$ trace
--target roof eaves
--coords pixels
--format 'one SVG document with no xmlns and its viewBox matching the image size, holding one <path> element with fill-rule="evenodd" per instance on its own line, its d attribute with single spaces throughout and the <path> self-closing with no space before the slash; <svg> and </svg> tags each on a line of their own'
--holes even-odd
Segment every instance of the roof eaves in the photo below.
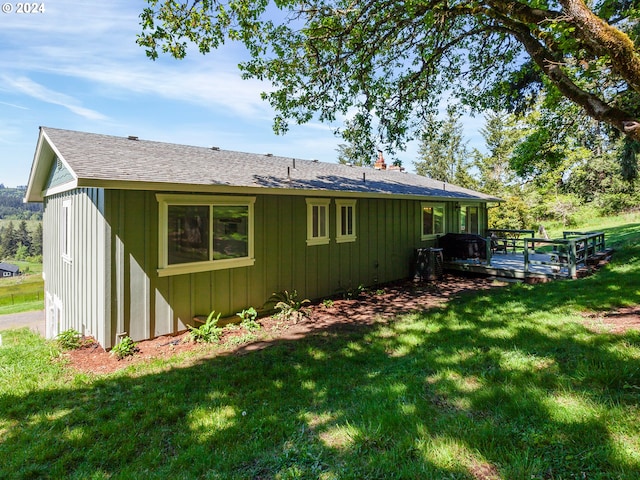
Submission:
<svg viewBox="0 0 640 480">
<path fill-rule="evenodd" d="M 45 127 L 40 127 L 38 142 L 36 148 L 25 195 L 23 202 L 42 202 L 45 196 L 52 194 L 52 190 L 45 189 L 49 173 L 56 158 L 58 158 L 69 172 L 77 183 L 78 177 L 74 170 L 64 158 L 64 157 L 47 134 Z M 65 191 L 73 187 L 72 182 L 61 186 L 53 190 Z"/>
<path fill-rule="evenodd" d="M 342 190 L 338 189 L 316 189 L 303 185 L 296 187 L 281 187 L 253 185 L 249 186 L 222 184 L 207 184 L 152 182 L 81 178 L 70 188 L 68 183 L 60 187 L 68 186 L 64 190 L 71 188 L 102 188 L 110 190 L 127 190 L 167 192 L 202 193 L 262 195 L 281 195 L 331 197 L 341 196 L 347 198 L 374 198 L 383 199 L 387 198 L 425 200 L 438 200 L 491 202 L 501 200 L 493 197 L 484 197 L 457 192 L 448 191 L 446 196 L 431 192 L 422 194 L 416 193 L 395 193 L 391 192 Z"/>
</svg>

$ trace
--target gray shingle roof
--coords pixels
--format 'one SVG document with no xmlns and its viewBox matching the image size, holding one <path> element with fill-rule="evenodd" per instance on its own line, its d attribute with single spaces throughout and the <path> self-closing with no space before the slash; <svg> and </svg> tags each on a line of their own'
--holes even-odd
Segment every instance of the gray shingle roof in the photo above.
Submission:
<svg viewBox="0 0 640 480">
<path fill-rule="evenodd" d="M 155 189 L 170 189 L 177 184 L 192 186 L 194 192 L 216 186 L 245 187 L 263 189 L 330 191 L 368 195 L 415 196 L 429 198 L 437 197 L 492 201 L 495 197 L 413 174 L 387 170 L 383 171 L 365 167 L 355 167 L 339 164 L 231 151 L 142 140 L 133 140 L 128 138 L 42 127 L 42 133 L 54 147 L 78 179 L 78 185 L 96 185 L 115 188 L 123 182 L 133 182 L 126 187 L 145 189 L 152 183 Z"/>
<path fill-rule="evenodd" d="M 14 273 L 14 274 L 19 272 L 19 267 L 15 265 L 7 263 L 1 262 L 0 263 L 0 270 L 2 270 Z"/>
</svg>

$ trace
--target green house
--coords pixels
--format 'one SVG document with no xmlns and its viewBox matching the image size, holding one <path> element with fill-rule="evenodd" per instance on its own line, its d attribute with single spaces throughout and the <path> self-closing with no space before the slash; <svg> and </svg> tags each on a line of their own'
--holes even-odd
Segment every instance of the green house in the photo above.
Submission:
<svg viewBox="0 0 640 480">
<path fill-rule="evenodd" d="M 215 310 L 226 317 L 250 306 L 261 307 L 273 292 L 296 289 L 301 297 L 317 299 L 335 294 L 338 289 L 381 284 L 411 276 L 415 248 L 435 246 L 438 236 L 449 232 L 486 233 L 487 207 L 498 198 L 427 178 L 386 168 L 382 160 L 376 169 L 273 156 L 180 145 L 41 127 L 25 200 L 44 203 L 44 275 L 46 303 L 46 335 L 51 338 L 70 328 L 92 337 L 109 349 L 125 334 L 137 341 L 184 330 L 194 317 Z"/>
</svg>

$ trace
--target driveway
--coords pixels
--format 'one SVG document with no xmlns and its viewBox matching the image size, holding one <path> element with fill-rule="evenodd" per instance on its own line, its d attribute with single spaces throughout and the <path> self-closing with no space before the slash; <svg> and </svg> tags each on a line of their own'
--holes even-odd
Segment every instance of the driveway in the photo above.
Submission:
<svg viewBox="0 0 640 480">
<path fill-rule="evenodd" d="M 38 332 L 40 335 L 44 336 L 45 332 L 45 315 L 44 310 L 35 310 L 37 311 L 24 312 L 4 315 L 0 315 L 0 330 L 14 329 L 26 327 Z"/>
</svg>

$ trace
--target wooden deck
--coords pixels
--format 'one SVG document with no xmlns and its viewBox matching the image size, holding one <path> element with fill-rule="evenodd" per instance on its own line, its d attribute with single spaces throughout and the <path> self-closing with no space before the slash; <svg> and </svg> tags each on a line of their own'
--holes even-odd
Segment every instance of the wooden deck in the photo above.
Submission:
<svg viewBox="0 0 640 480">
<path fill-rule="evenodd" d="M 531 264 L 527 272 L 524 267 L 524 254 L 518 253 L 505 253 L 493 255 L 489 263 L 483 260 L 466 259 L 464 260 L 449 260 L 444 263 L 445 269 L 450 270 L 474 273 L 505 278 L 522 280 L 533 279 L 549 280 L 569 277 L 569 270 L 568 266 L 558 266 L 549 264 L 552 260 L 551 255 L 541 254 L 529 254 L 530 259 L 537 263 Z"/>
<path fill-rule="evenodd" d="M 542 239 L 533 237 L 533 231 L 511 230 L 493 230 L 492 236 L 486 239 L 486 259 L 449 259 L 444 262 L 444 269 L 534 282 L 568 278 L 576 278 L 589 272 L 593 266 L 607 261 L 613 251 L 606 248 L 603 232 L 563 232 L 563 239 Z M 495 232 L 502 233 L 496 237 Z M 522 237 L 523 232 L 526 236 Z"/>
</svg>

